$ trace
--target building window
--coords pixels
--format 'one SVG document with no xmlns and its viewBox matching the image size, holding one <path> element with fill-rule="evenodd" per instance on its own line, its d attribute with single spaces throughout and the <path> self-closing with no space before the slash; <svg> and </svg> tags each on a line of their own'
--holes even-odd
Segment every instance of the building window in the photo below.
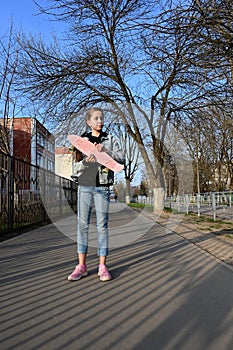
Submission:
<svg viewBox="0 0 233 350">
<path fill-rule="evenodd" d="M 54 162 L 50 160 L 48 160 L 48 169 L 49 171 L 53 171 L 54 173 L 55 165 L 54 167 Z"/>
<path fill-rule="evenodd" d="M 48 151 L 52 153 L 54 153 L 54 143 L 53 143 L 50 141 L 48 141 L 48 145 L 47 148 L 48 146 Z"/>
<path fill-rule="evenodd" d="M 38 153 L 37 154 L 37 165 L 42 168 L 45 168 L 45 157 Z"/>
<path fill-rule="evenodd" d="M 46 138 L 45 137 L 42 133 L 38 132 L 37 135 L 37 142 L 40 146 L 44 147 L 46 142 Z"/>
</svg>

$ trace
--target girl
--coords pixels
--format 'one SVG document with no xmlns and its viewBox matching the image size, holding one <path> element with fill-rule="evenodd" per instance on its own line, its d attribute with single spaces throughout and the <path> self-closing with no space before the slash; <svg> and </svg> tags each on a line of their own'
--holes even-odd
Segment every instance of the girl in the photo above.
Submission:
<svg viewBox="0 0 233 350">
<path fill-rule="evenodd" d="M 84 156 L 76 152 L 76 160 L 74 163 L 74 173 L 72 178 L 79 183 L 78 196 L 78 237 L 77 241 L 78 263 L 73 272 L 68 277 L 68 281 L 73 281 L 78 280 L 82 277 L 87 275 L 86 259 L 88 248 L 88 232 L 93 198 L 96 212 L 98 239 L 98 250 L 99 262 L 98 275 L 101 281 L 106 281 L 111 280 L 111 276 L 106 266 L 106 260 L 108 253 L 108 222 L 109 200 L 109 188 L 114 182 L 114 172 L 97 163 L 94 155 Z M 96 146 L 99 151 L 103 151 L 107 153 L 119 163 L 124 163 L 124 156 L 122 151 L 119 146 L 118 142 L 109 134 L 102 131 L 104 124 L 104 114 L 101 108 L 94 107 L 87 111 L 86 116 L 86 121 L 87 125 L 91 130 L 91 132 L 86 132 L 81 136 L 86 138 Z"/>
</svg>

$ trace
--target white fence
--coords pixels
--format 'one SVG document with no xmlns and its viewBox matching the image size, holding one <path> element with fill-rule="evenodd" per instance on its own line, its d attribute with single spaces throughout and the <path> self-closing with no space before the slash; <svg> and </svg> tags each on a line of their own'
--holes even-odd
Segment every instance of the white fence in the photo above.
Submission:
<svg viewBox="0 0 233 350">
<path fill-rule="evenodd" d="M 167 197 L 165 199 L 165 206 L 169 207 L 175 211 L 180 212 L 186 212 L 187 214 L 191 212 L 195 212 L 199 216 L 203 214 L 212 216 L 215 221 L 217 216 L 226 219 L 233 220 L 233 192 L 229 191 L 225 192 L 216 192 L 196 194 L 194 195 L 189 194 Z"/>
</svg>

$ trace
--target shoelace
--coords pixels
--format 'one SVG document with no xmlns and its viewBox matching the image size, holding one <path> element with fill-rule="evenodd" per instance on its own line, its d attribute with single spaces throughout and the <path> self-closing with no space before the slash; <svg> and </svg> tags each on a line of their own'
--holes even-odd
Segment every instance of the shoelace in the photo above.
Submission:
<svg viewBox="0 0 233 350">
<path fill-rule="evenodd" d="M 106 267 L 102 268 L 99 270 L 99 271 L 101 275 L 108 275 L 109 273 Z"/>
</svg>

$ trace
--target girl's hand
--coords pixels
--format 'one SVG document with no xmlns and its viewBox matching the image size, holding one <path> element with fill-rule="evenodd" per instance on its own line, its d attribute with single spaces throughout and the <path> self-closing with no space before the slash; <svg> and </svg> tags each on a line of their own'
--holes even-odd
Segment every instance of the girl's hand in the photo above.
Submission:
<svg viewBox="0 0 233 350">
<path fill-rule="evenodd" d="M 91 154 L 85 158 L 85 161 L 88 162 L 96 162 L 96 158 L 95 155 Z"/>
<path fill-rule="evenodd" d="M 100 144 L 94 143 L 95 146 L 99 152 L 107 152 L 107 151 L 102 144 Z"/>
</svg>

